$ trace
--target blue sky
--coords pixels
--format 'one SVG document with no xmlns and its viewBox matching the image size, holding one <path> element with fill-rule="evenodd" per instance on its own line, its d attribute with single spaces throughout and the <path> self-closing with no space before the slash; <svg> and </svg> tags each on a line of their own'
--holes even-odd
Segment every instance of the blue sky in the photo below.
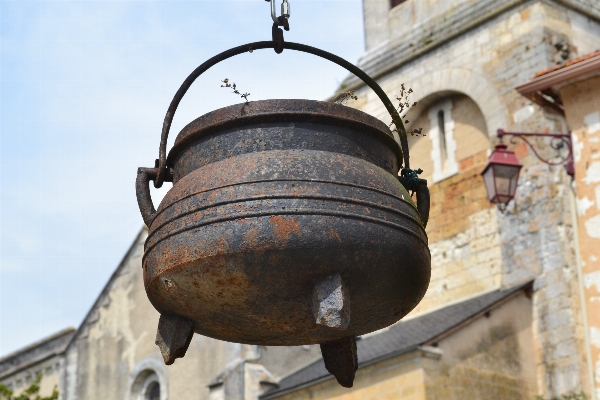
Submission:
<svg viewBox="0 0 600 400">
<path fill-rule="evenodd" d="M 169 102 L 183 80 L 198 65 L 213 55 L 236 45 L 270 39 L 271 23 L 268 3 L 262 0 L 232 1 L 0 1 L 0 357 L 68 326 L 78 326 L 143 224 L 133 191 L 137 166 L 152 167 L 157 156 L 161 125 Z M 347 74 L 342 68 L 310 55 L 288 51 L 278 56 L 271 50 L 260 50 L 222 62 L 202 76 L 187 93 L 175 118 L 170 143 L 184 125 L 200 115 L 241 100 L 219 85 L 225 76 L 238 84 L 240 89 L 251 93 L 250 100 L 277 98 L 326 99 Z M 362 7 L 360 0 L 291 0 L 290 32 L 284 33 L 287 40 L 316 46 L 356 62 L 364 50 Z M 153 196 L 164 195 L 166 188 Z"/>
</svg>

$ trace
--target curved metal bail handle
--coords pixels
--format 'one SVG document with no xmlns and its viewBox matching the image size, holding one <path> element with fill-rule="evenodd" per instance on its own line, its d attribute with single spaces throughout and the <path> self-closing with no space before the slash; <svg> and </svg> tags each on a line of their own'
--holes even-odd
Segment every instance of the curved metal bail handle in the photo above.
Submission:
<svg viewBox="0 0 600 400">
<path fill-rule="evenodd" d="M 159 162 L 157 174 L 154 180 L 154 186 L 159 189 L 165 180 L 167 172 L 166 159 L 166 148 L 168 136 L 174 115 L 179 104 L 185 94 L 194 81 L 204 72 L 219 62 L 239 54 L 255 50 L 269 48 L 276 48 L 277 43 L 272 41 L 261 41 L 238 46 L 223 52 L 211 58 L 199 66 L 188 76 L 179 89 L 171 102 L 164 119 L 159 150 Z M 291 42 L 284 42 L 284 49 L 301 51 L 321 57 L 333 62 L 348 70 L 362 80 L 376 93 L 390 114 L 399 134 L 402 154 L 405 168 L 409 168 L 409 150 L 406 132 L 400 116 L 389 98 L 381 88 L 372 78 L 359 68 L 340 57 L 325 51 L 309 46 Z"/>
<path fill-rule="evenodd" d="M 158 172 L 158 168 L 138 168 L 136 182 L 136 195 L 139 208 L 145 224 L 146 224 L 149 228 L 156 212 L 156 210 L 152 202 L 149 184 L 149 180 L 155 180 Z"/>
</svg>

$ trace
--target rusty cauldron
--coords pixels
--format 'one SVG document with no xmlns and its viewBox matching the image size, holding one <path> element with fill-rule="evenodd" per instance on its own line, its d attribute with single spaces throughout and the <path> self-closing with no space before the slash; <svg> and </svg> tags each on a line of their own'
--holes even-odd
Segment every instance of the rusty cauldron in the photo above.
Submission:
<svg viewBox="0 0 600 400">
<path fill-rule="evenodd" d="M 408 169 L 408 146 L 402 123 L 393 105 L 378 85 L 360 69 L 332 54 L 308 46 L 287 42 L 284 48 L 316 54 L 349 69 L 375 90 L 396 122 L 403 147 L 399 145 L 386 124 L 358 110 L 338 104 L 307 100 L 268 100 L 238 104 L 213 111 L 191 122 L 179 134 L 167 158 L 165 150 L 169 128 L 177 105 L 195 78 L 221 60 L 247 51 L 274 47 L 271 41 L 238 46 L 208 60 L 188 77 L 171 103 L 164 122 L 159 157 L 154 168 L 139 168 L 135 187 L 140 210 L 149 231 L 143 258 L 144 283 L 150 301 L 161 314 L 156 341 L 167 364 L 184 355 L 194 332 L 221 340 L 259 345 L 291 345 L 320 344 L 326 367 L 343 386 L 351 387 L 358 364 L 355 337 L 392 325 L 411 311 L 423 297 L 430 281 L 430 257 L 425 226 L 430 204 L 426 182 L 407 172 L 399 181 L 398 174 L 402 164 Z M 159 188 L 165 180 L 174 184 L 155 211 L 150 197 L 149 180 Z M 417 192 L 417 208 L 404 185 Z"/>
</svg>

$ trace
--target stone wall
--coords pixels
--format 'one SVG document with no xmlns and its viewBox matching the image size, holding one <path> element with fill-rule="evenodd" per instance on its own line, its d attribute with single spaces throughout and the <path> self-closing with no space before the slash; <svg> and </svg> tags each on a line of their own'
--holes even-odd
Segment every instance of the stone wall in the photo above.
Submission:
<svg viewBox="0 0 600 400">
<path fill-rule="evenodd" d="M 600 5 L 593 0 L 550 0 L 546 2 L 514 0 L 458 0 L 450 2 L 443 0 L 428 0 L 408 1 L 390 10 L 390 2 L 383 0 L 363 0 L 365 26 L 366 52 L 361 63 L 377 69 L 386 68 L 389 64 L 401 64 L 403 60 L 409 62 L 439 46 L 460 37 L 467 36 L 471 30 L 479 28 L 505 13 L 518 7 L 527 8 L 533 4 L 541 5 L 545 2 L 548 8 L 558 10 L 558 14 L 551 17 L 567 22 L 565 29 L 571 31 L 569 36 L 587 48 L 578 48 L 579 56 L 594 51 L 594 38 L 597 34 L 597 28 L 593 22 L 600 20 Z M 516 32 L 502 32 L 519 34 L 521 28 L 517 27 Z M 513 19 L 513 25 L 518 25 L 519 20 Z M 505 35 L 502 41 L 511 41 Z M 374 60 L 381 57 L 387 61 Z M 530 29 L 524 25 L 525 30 Z M 399 67 L 394 65 L 392 69 Z"/>
<path fill-rule="evenodd" d="M 444 353 L 439 361 L 429 361 L 424 364 L 427 400 L 463 399 L 481 399 L 532 400 L 536 393 L 536 375 L 535 366 L 529 361 L 535 356 L 533 342 L 531 300 L 521 291 L 517 296 L 498 308 L 492 310 L 453 334 L 435 344 Z"/>
<path fill-rule="evenodd" d="M 600 37 L 600 24 L 587 21 L 584 26 L 566 25 L 561 21 L 551 20 L 555 13 L 550 4 L 539 2 L 520 6 L 505 12 L 450 42 L 445 42 L 417 58 L 409 59 L 392 71 L 387 71 L 386 62 L 392 65 L 399 61 L 389 56 L 395 51 L 389 49 L 383 53 L 367 53 L 358 64 L 373 76 L 379 77 L 378 82 L 390 96 L 399 93 L 401 83 L 405 83 L 414 89 L 413 100 L 423 102 L 423 106 L 427 106 L 444 92 L 456 92 L 465 94 L 475 102 L 485 118 L 488 135 L 493 136 L 498 128 L 537 129 L 555 131 L 565 128 L 564 121 L 550 115 L 544 115 L 537 106 L 530 115 L 515 114 L 530 103 L 514 90 L 515 86 L 528 80 L 538 71 L 556 63 L 557 50 L 554 45 L 563 39 L 571 48 L 568 58 L 594 50 L 588 36 Z M 375 95 L 362 87 L 357 93 L 366 97 L 365 104 L 360 108 L 387 121 L 391 120 Z M 348 87 L 358 83 L 356 79 L 350 78 L 345 82 Z M 558 12 L 563 20 L 569 13 L 559 8 Z M 584 23 L 574 18 L 573 23 Z"/>
<path fill-rule="evenodd" d="M 521 146 L 519 159 L 525 166 L 521 172 L 515 198 L 508 206 L 506 212 L 498 217 L 502 256 L 502 287 L 510 287 L 518 283 L 534 279 L 534 330 L 537 348 L 538 384 L 541 394 L 551 397 L 582 390 L 589 392 L 589 375 L 586 368 L 583 318 L 579 293 L 574 220 L 573 194 L 570 186 L 571 180 L 562 166 L 553 167 L 540 163 L 534 155 Z M 539 140 L 536 146 L 541 149 L 548 148 L 548 141 Z"/>
<path fill-rule="evenodd" d="M 409 128 L 426 124 L 428 110 L 444 99 L 461 94 L 472 100 L 483 116 L 491 145 L 495 143 L 495 130 L 534 132 L 567 132 L 567 125 L 563 117 L 546 112 L 519 95 L 514 87 L 531 79 L 536 72 L 571 58 L 593 52 L 600 41 L 600 5 L 591 1 L 460 1 L 449 8 L 437 1 L 405 2 L 390 12 L 384 0 L 364 0 L 367 50 L 358 65 L 376 79 L 391 99 L 398 94 L 402 83 L 414 89 L 413 100 L 419 103 L 409 115 Z M 583 322 L 577 282 L 576 246 L 569 178 L 561 167 L 549 168 L 539 162 L 522 143 L 510 144 L 524 166 L 515 203 L 502 215 L 486 203 L 483 185 L 478 175 L 483 168 L 487 154 L 483 152 L 461 164 L 459 173 L 430 186 L 432 197 L 431 221 L 428 230 L 432 255 L 432 279 L 428 294 L 413 314 L 427 311 L 478 293 L 535 279 L 534 308 L 534 331 L 537 349 L 537 380 L 539 393 L 552 396 L 589 388 L 589 375 L 586 370 Z M 391 120 L 378 98 L 355 78 L 349 76 L 344 87 L 354 89 L 359 98 L 355 106 L 387 122 Z M 419 143 L 413 140 L 414 154 L 411 158 L 411 167 L 416 168 L 430 149 L 419 149 Z M 414 23 L 401 28 L 398 14 L 409 13 Z M 421 163 L 431 168 L 431 158 Z M 431 171 L 423 173 L 431 178 Z"/>
<path fill-rule="evenodd" d="M 465 168 L 457 174 L 431 187 L 431 217 L 427 229 L 430 241 L 430 248 L 432 259 L 432 276 L 427 294 L 413 313 L 414 314 L 441 307 L 455 301 L 498 288 L 501 282 L 501 252 L 496 209 L 489 203 L 480 174 L 487 160 L 487 156 L 484 152 L 472 157 L 472 161 L 460 163 Z"/>
</svg>

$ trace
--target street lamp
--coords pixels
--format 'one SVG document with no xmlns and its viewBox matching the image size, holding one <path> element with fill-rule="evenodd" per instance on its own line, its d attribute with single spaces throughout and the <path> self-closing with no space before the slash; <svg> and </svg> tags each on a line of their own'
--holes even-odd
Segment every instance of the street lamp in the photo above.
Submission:
<svg viewBox="0 0 600 400">
<path fill-rule="evenodd" d="M 508 151 L 506 144 L 500 143 L 495 148 L 488 161 L 487 165 L 482 173 L 489 201 L 496 204 L 503 213 L 510 200 L 514 198 L 515 194 L 520 170 L 522 167 L 513 151 Z"/>
<path fill-rule="evenodd" d="M 519 173 L 522 166 L 512 151 L 508 151 L 506 145 L 500 142 L 495 148 L 488 161 L 487 165 L 482 173 L 489 201 L 496 204 L 503 213 L 510 200 L 514 198 L 517 186 Z M 549 165 L 565 165 L 566 171 L 570 176 L 574 176 L 574 163 L 571 137 L 570 133 L 566 134 L 548 133 L 527 133 L 509 132 L 499 129 L 497 135 L 500 140 L 507 135 L 511 137 L 511 143 L 515 143 L 515 138 L 521 139 L 528 145 L 539 160 Z M 544 158 L 538 153 L 532 144 L 527 138 L 536 137 L 550 138 L 550 147 L 558 151 L 566 147 L 567 151 L 566 156 L 562 155 L 558 157 L 558 160 L 551 161 Z"/>
</svg>

